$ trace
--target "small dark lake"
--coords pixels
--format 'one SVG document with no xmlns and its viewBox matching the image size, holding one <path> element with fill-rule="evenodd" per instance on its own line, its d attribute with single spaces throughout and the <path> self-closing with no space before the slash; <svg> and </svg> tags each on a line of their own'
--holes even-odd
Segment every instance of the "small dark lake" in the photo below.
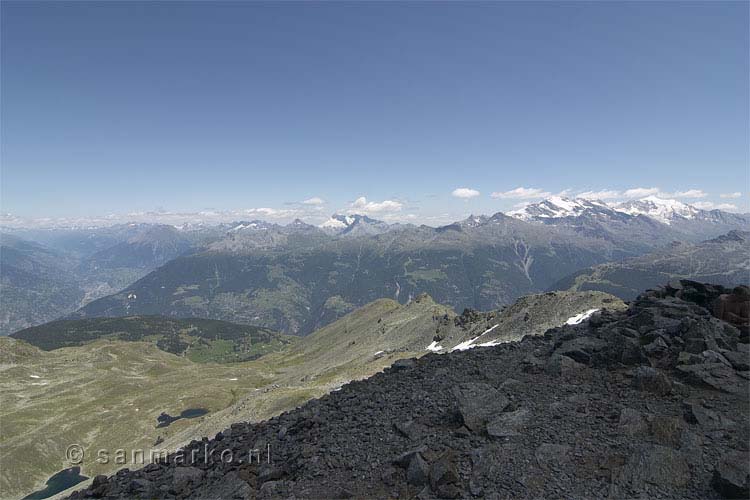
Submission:
<svg viewBox="0 0 750 500">
<path fill-rule="evenodd" d="M 199 417 L 204 415 L 208 413 L 208 410 L 203 408 L 191 408 L 183 411 L 177 416 L 172 416 L 166 413 L 162 413 L 157 419 L 158 423 L 156 427 L 159 428 L 167 427 L 169 425 L 173 422 L 180 419 L 187 419 Z"/>
<path fill-rule="evenodd" d="M 48 478 L 45 489 L 34 492 L 22 499 L 25 500 L 41 500 L 50 497 L 75 485 L 87 479 L 87 477 L 80 474 L 80 467 L 75 466 L 61 471 Z"/>
</svg>

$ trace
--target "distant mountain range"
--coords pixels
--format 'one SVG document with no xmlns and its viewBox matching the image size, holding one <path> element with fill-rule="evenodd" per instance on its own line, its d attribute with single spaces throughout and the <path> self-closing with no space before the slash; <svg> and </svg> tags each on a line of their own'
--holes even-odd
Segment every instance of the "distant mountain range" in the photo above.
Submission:
<svg viewBox="0 0 750 500">
<path fill-rule="evenodd" d="M 624 236 L 633 236 L 642 237 L 657 236 L 661 242 L 666 238 L 683 241 L 698 241 L 717 236 L 733 229 L 747 229 L 750 224 L 750 214 L 738 214 L 717 210 L 703 210 L 678 201 L 650 196 L 642 199 L 608 204 L 599 200 L 576 199 L 553 197 L 509 213 L 508 215 L 524 220 L 551 225 L 567 225 L 583 231 L 587 230 L 609 232 L 615 234 L 625 232 Z"/>
<path fill-rule="evenodd" d="M 670 225 L 643 214 L 628 214 L 600 202 L 560 199 L 550 199 L 510 215 L 476 216 L 442 227 L 390 225 L 362 216 L 334 216 L 320 228 L 297 221 L 285 226 L 256 222 L 235 224 L 224 236 L 208 244 L 204 250 L 172 260 L 119 293 L 94 301 L 77 312 L 74 317 L 114 316 L 136 314 L 163 314 L 179 317 L 206 317 L 273 328 L 287 333 L 305 335 L 361 305 L 385 296 L 404 302 L 423 292 L 459 310 L 469 307 L 486 311 L 511 302 L 521 295 L 547 290 L 568 275 L 593 265 L 639 256 L 676 241 L 690 242 L 717 235 L 734 227 L 750 228 L 747 217 L 728 214 L 722 218 L 710 218 L 697 211 L 692 218 L 674 213 Z"/>
<path fill-rule="evenodd" d="M 574 273 L 596 265 L 642 256 L 676 242 L 695 243 L 737 230 L 750 230 L 750 215 L 702 210 L 676 201 L 651 198 L 612 205 L 599 201 L 554 197 L 510 213 L 471 217 L 442 227 L 390 224 L 362 215 L 336 214 L 318 227 L 298 220 L 286 225 L 254 220 L 207 226 L 181 226 L 130 224 L 101 228 L 66 230 L 13 230 L 13 242 L 23 238 L 40 251 L 52 252 L 59 271 L 37 266 L 38 274 L 21 278 L 0 260 L 0 270 L 11 307 L 3 307 L 2 328 L 3 334 L 69 314 L 80 304 L 85 304 L 72 318 L 135 315 L 157 315 L 210 318 L 271 328 L 289 334 L 304 335 L 373 300 L 387 296 L 403 303 L 424 292 L 459 310 L 466 307 L 488 310 L 510 303 L 521 295 L 544 291 Z M 61 293 L 66 300 L 54 299 L 43 314 L 17 289 L 33 289 L 36 282 L 51 297 Z M 13 254 L 26 259 L 34 253 L 30 250 Z"/>
</svg>

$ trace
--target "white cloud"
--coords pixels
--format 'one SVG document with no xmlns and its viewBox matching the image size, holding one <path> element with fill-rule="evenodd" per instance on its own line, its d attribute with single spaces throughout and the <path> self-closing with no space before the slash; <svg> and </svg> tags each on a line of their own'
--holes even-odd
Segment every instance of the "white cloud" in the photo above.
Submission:
<svg viewBox="0 0 750 500">
<path fill-rule="evenodd" d="M 578 198 L 583 198 L 593 200 L 600 200 L 613 199 L 621 197 L 621 192 L 614 190 L 602 190 L 598 191 L 587 191 L 580 193 L 575 196 Z"/>
<path fill-rule="evenodd" d="M 322 198 L 318 197 L 313 197 L 303 201 L 302 203 L 306 205 L 322 205 L 326 203 Z"/>
<path fill-rule="evenodd" d="M 678 191 L 674 193 L 674 196 L 678 198 L 705 198 L 708 194 L 699 189 L 690 189 L 685 191 Z"/>
<path fill-rule="evenodd" d="M 729 203 L 721 203 L 717 204 L 709 201 L 704 201 L 702 202 L 696 202 L 692 204 L 694 207 L 705 210 L 711 210 L 715 209 L 729 211 L 736 211 L 739 209 L 736 205 Z"/>
<path fill-rule="evenodd" d="M 650 188 L 636 187 L 638 188 L 632 188 L 627 190 L 623 193 L 624 197 L 629 198 L 641 198 L 649 196 L 656 196 L 663 195 L 659 188 L 654 187 Z"/>
<path fill-rule="evenodd" d="M 280 208 L 259 207 L 243 209 L 223 210 L 208 209 L 192 212 L 175 212 L 163 210 L 157 211 L 132 211 L 127 213 L 73 217 L 19 217 L 0 215 L 0 226 L 16 228 L 60 228 L 107 227 L 115 224 L 134 223 L 150 223 L 180 226 L 187 224 L 205 224 L 210 225 L 233 222 L 250 218 L 258 218 L 280 223 L 288 222 L 295 218 L 320 218 L 319 214 L 310 207 L 305 208 Z"/>
<path fill-rule="evenodd" d="M 381 202 L 368 202 L 365 196 L 363 196 L 356 199 L 349 207 L 349 212 L 355 212 L 363 214 L 374 214 L 394 212 L 400 211 L 403 207 L 403 203 L 393 200 L 385 200 Z"/>
<path fill-rule="evenodd" d="M 740 198 L 742 194 L 741 192 L 733 192 L 731 193 L 724 193 L 720 194 L 720 198 L 727 199 L 733 199 Z"/>
<path fill-rule="evenodd" d="M 662 191 L 660 188 L 654 187 L 647 188 L 643 187 L 636 187 L 624 191 L 623 196 L 626 198 L 642 198 L 650 196 L 656 196 L 660 198 L 692 198 L 690 199 L 704 198 L 708 196 L 706 192 L 700 189 L 689 189 L 684 191 L 668 192 Z"/>
<path fill-rule="evenodd" d="M 544 198 L 549 197 L 551 193 L 538 188 L 531 188 L 519 187 L 512 190 L 503 192 L 493 192 L 491 195 L 492 198 L 503 199 L 527 199 Z"/>
<path fill-rule="evenodd" d="M 452 191 L 452 196 L 464 199 L 468 199 L 476 197 L 480 195 L 480 191 L 471 188 L 461 187 L 463 188 L 458 188 Z"/>
<path fill-rule="evenodd" d="M 286 219 L 298 217 L 305 215 L 304 211 L 297 209 L 277 209 L 265 207 L 261 207 L 257 208 L 251 208 L 243 210 L 241 213 L 249 216 L 257 216 L 272 219 Z"/>
</svg>

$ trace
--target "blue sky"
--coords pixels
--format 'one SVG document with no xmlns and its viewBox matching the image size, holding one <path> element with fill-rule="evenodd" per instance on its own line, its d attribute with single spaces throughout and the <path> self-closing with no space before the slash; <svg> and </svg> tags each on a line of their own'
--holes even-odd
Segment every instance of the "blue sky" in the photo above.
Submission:
<svg viewBox="0 0 750 500">
<path fill-rule="evenodd" d="M 25 216 L 86 216 L 159 210 L 183 212 L 267 209 L 267 219 L 355 210 L 390 219 L 435 220 L 505 210 L 548 193 L 609 192 L 610 198 L 623 197 L 628 189 L 651 189 L 708 207 L 728 203 L 747 211 L 749 183 L 748 10 L 747 2 L 519 3 L 243 3 L 2 2 L 2 211 Z"/>
</svg>

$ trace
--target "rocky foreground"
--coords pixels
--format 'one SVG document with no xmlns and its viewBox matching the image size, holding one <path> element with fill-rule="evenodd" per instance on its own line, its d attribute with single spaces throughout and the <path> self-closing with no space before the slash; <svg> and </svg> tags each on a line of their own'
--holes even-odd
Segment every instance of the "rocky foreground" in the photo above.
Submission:
<svg viewBox="0 0 750 500">
<path fill-rule="evenodd" d="M 236 423 L 213 439 L 195 442 L 164 460 L 135 471 L 123 470 L 110 477 L 97 476 L 89 488 L 72 494 L 71 498 L 469 498 L 644 497 L 701 498 L 748 498 L 750 419 L 750 353 L 748 341 L 748 288 L 729 290 L 684 281 L 679 285 L 640 295 L 625 312 L 601 311 L 582 324 L 555 328 L 540 336 L 492 347 L 397 361 L 392 367 L 366 380 L 347 384 L 340 390 L 260 424 Z"/>
</svg>

